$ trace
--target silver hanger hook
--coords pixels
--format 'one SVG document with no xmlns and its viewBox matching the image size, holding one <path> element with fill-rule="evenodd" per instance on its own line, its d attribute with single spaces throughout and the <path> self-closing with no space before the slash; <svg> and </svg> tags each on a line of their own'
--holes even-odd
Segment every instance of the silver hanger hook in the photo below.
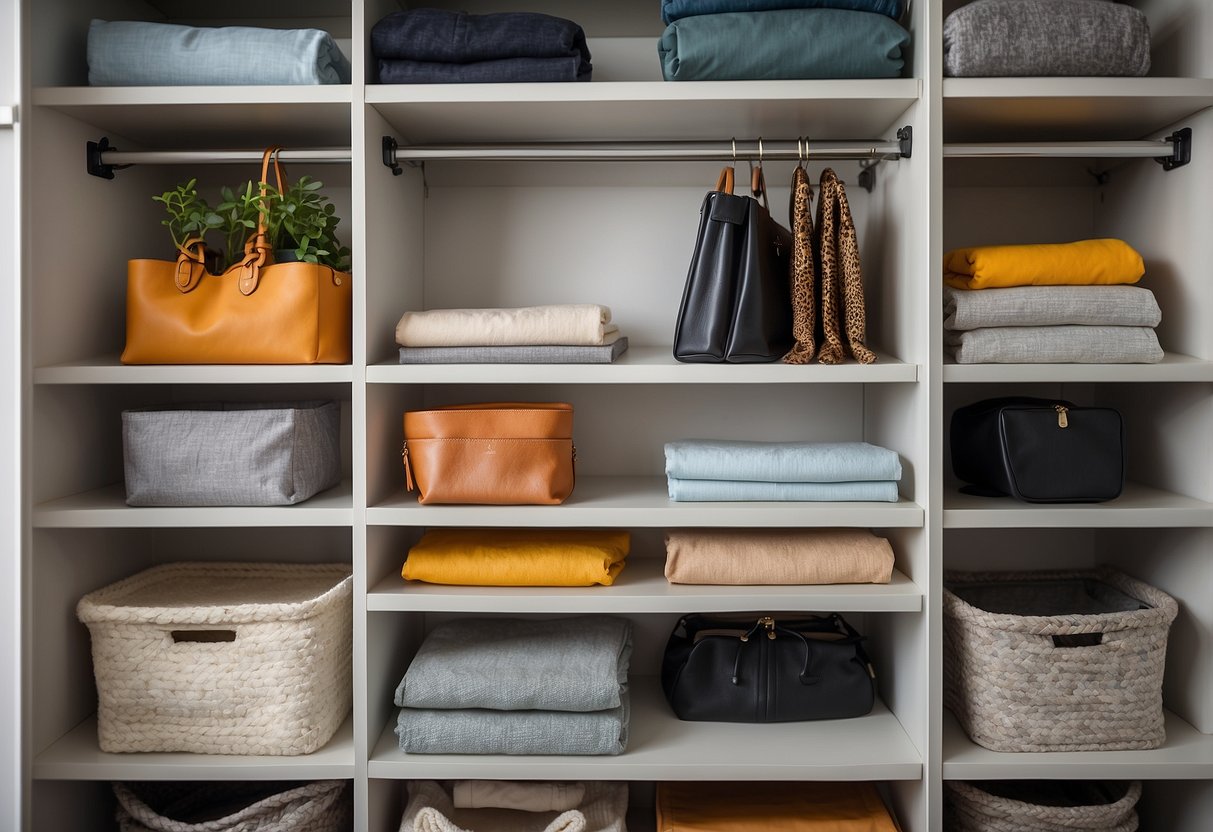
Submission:
<svg viewBox="0 0 1213 832">
<path fill-rule="evenodd" d="M 732 146 L 732 155 L 733 163 L 736 164 L 737 158 L 737 151 L 736 140 L 733 136 L 731 140 Z"/>
<path fill-rule="evenodd" d="M 803 137 L 799 136 L 797 138 L 797 152 L 798 166 L 803 167 L 804 163 Z"/>
<path fill-rule="evenodd" d="M 759 135 L 758 140 L 759 165 L 761 166 L 763 159 L 764 154 L 762 137 Z"/>
</svg>

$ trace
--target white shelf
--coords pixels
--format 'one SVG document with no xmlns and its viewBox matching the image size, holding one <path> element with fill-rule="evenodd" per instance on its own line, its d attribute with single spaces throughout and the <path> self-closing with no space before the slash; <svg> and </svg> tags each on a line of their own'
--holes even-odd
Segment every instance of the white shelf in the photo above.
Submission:
<svg viewBox="0 0 1213 832">
<path fill-rule="evenodd" d="M 249 86 L 107 87 L 39 87 L 32 92 L 33 105 L 52 109 L 112 133 L 111 140 L 120 150 L 216 149 L 231 146 L 233 136 L 240 136 L 239 149 L 280 144 L 296 147 L 349 146 L 352 94 L 350 85 L 309 85 Z M 138 143 L 144 147 L 125 147 L 117 137 Z"/>
<path fill-rule="evenodd" d="M 353 739 L 352 716 L 346 719 L 326 745 L 310 755 L 294 756 L 244 756 L 179 753 L 107 753 L 100 750 L 97 737 L 97 720 L 95 715 L 85 720 L 33 759 L 32 772 L 33 779 L 52 780 L 260 780 L 353 779 L 355 772 L 355 751 Z"/>
<path fill-rule="evenodd" d="M 1175 353 L 1166 353 L 1162 361 L 1156 364 L 958 364 L 946 359 L 943 368 L 943 379 L 945 383 L 1101 382 L 1213 382 L 1213 361 Z"/>
<path fill-rule="evenodd" d="M 1014 78 L 945 78 L 943 84 L 943 117 L 946 141 L 986 141 L 1063 140 L 1084 141 L 1140 139 L 1213 105 L 1213 79 L 1148 77 L 1144 78 Z"/>
<path fill-rule="evenodd" d="M 921 83 L 915 79 L 882 79 L 878 80 L 718 81 L 687 83 L 656 81 L 628 81 L 558 84 L 367 85 L 366 98 L 400 134 L 398 138 L 410 144 L 598 140 L 692 140 L 766 137 L 770 138 L 865 139 L 894 139 L 898 120 L 918 99 Z"/>
<path fill-rule="evenodd" d="M 875 364 L 863 365 L 852 362 L 831 366 L 814 363 L 806 365 L 768 364 L 703 364 L 681 363 L 673 359 L 670 346 L 632 346 L 613 364 L 473 364 L 405 365 L 389 361 L 367 367 L 367 381 L 372 383 L 431 384 L 508 383 L 670 384 L 741 383 L 852 383 L 915 382 L 918 377 L 918 365 L 905 363 L 880 355 Z"/>
<path fill-rule="evenodd" d="M 435 526 L 571 527 L 578 526 L 624 527 L 812 527 L 917 528 L 923 526 L 924 514 L 922 507 L 903 498 L 896 503 L 855 502 L 670 502 L 664 477 L 579 477 L 572 496 L 559 506 L 422 505 L 404 489 L 366 511 L 368 525 Z"/>
<path fill-rule="evenodd" d="M 917 780 L 922 772 L 921 756 L 896 718 L 879 700 L 870 715 L 853 719 L 766 724 L 682 722 L 670 710 L 655 679 L 634 678 L 628 749 L 619 756 L 543 756 L 403 754 L 394 731 L 397 709 L 371 752 L 367 773 L 373 778 L 439 778 L 644 780 L 689 779 L 716 780 Z"/>
<path fill-rule="evenodd" d="M 350 383 L 353 379 L 353 367 L 349 365 L 123 365 L 115 354 L 74 362 L 34 368 L 34 384 L 249 384 Z"/>
<path fill-rule="evenodd" d="M 1169 711 L 1165 713 L 1166 741 L 1161 748 L 1149 750 L 1079 752 L 993 752 L 970 741 L 950 711 L 944 711 L 943 755 L 943 777 L 948 780 L 977 779 L 1157 779 L 1180 780 L 1213 778 L 1213 735 L 1202 734 L 1188 723 Z"/>
<path fill-rule="evenodd" d="M 249 507 L 131 507 L 126 505 L 124 485 L 119 484 L 35 505 L 33 509 L 33 526 L 41 528 L 119 528 L 344 526 L 353 523 L 352 492 L 349 481 L 344 482 L 295 506 Z"/>
<path fill-rule="evenodd" d="M 632 557 L 612 586 L 576 587 L 495 587 L 449 586 L 406 581 L 396 572 L 375 584 L 367 596 L 368 611 L 444 611 L 501 613 L 549 612 L 554 613 L 686 613 L 703 611 L 726 612 L 754 610 L 802 610 L 828 612 L 919 612 L 923 605 L 922 590 L 905 575 L 895 570 L 888 585 L 860 584 L 809 586 L 713 586 L 671 585 L 663 575 L 664 557 Z"/>
<path fill-rule="evenodd" d="M 1168 528 L 1213 526 L 1213 503 L 1129 482 L 1118 499 L 1102 503 L 1036 504 L 1022 503 L 1011 498 L 979 497 L 957 493 L 955 484 L 945 487 L 944 496 L 943 527 L 949 528 Z"/>
</svg>

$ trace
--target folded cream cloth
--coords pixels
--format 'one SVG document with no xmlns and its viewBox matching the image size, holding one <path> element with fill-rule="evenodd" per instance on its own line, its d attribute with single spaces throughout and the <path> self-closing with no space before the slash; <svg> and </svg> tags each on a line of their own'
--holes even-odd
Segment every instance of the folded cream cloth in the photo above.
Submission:
<svg viewBox="0 0 1213 832">
<path fill-rule="evenodd" d="M 464 309 L 445 309 L 405 312 L 396 328 L 396 341 L 402 347 L 498 346 L 525 345 L 582 345 L 599 346 L 613 343 L 619 336 L 618 327 L 610 322 L 611 314 L 609 307 L 593 304 L 570 304 L 512 308 Z"/>
<path fill-rule="evenodd" d="M 560 812 L 531 812 L 500 808 L 456 809 L 449 793 L 439 783 L 429 780 L 409 781 L 409 800 L 398 832 L 626 832 L 625 819 L 628 798 L 627 784 L 619 782 L 588 782 L 584 784 L 584 797 L 578 808 Z"/>
<path fill-rule="evenodd" d="M 456 809 L 467 808 L 504 808 L 531 812 L 564 811 L 577 808 L 586 796 L 584 783 L 572 782 L 539 782 L 484 780 L 457 780 L 452 785 L 453 804 Z"/>
<path fill-rule="evenodd" d="M 667 556 L 665 574 L 670 583 L 722 585 L 793 585 L 853 583 L 889 583 L 895 556 L 888 541 L 863 529 L 683 529 L 666 531 L 665 538 Z"/>
</svg>

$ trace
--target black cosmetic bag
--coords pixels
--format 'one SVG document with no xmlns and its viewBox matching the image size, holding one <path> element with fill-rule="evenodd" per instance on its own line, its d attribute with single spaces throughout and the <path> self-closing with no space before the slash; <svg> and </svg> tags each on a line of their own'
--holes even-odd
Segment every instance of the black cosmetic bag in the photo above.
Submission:
<svg viewBox="0 0 1213 832">
<path fill-rule="evenodd" d="M 663 657 L 662 682 L 666 697 L 676 715 L 682 720 L 754 723 L 800 721 L 857 717 L 871 712 L 875 697 L 875 674 L 862 648 L 863 637 L 838 615 L 785 618 L 747 614 L 713 616 L 694 614 L 681 618 L 670 637 Z"/>
<path fill-rule="evenodd" d="M 1124 480 L 1123 424 L 1119 412 L 1111 408 L 1079 407 L 1065 401 L 1024 397 L 989 399 L 956 410 L 951 418 L 950 439 L 953 470 L 958 478 L 970 484 L 962 492 L 987 496 L 1010 496 L 1026 502 L 1042 503 L 1103 502 L 1120 496 Z"/>
</svg>

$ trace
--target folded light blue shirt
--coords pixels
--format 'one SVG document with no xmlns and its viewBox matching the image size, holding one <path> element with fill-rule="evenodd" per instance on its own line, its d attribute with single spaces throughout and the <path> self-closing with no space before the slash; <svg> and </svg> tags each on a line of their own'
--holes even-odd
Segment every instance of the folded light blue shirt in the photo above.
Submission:
<svg viewBox="0 0 1213 832">
<path fill-rule="evenodd" d="M 817 483 L 813 482 L 770 482 L 680 479 L 671 477 L 667 479 L 670 500 L 684 502 L 744 502 L 767 501 L 840 502 L 896 502 L 898 498 L 898 484 L 892 481 L 844 482 Z"/>
<path fill-rule="evenodd" d="M 692 439 L 669 442 L 665 446 L 666 471 L 667 477 L 690 480 L 752 481 L 770 483 L 850 483 L 870 481 L 900 481 L 902 471 L 898 454 L 894 451 L 864 442 L 767 442 L 740 440 L 706 440 Z"/>
</svg>

